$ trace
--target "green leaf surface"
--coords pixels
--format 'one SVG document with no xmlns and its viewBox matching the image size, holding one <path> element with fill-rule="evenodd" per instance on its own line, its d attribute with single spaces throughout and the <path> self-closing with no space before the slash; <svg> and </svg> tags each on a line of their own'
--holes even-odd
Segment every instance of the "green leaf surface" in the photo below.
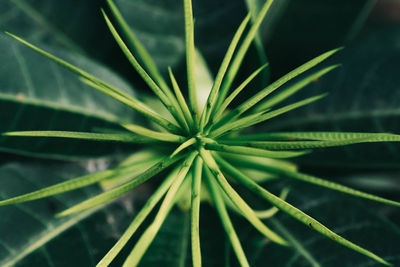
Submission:
<svg viewBox="0 0 400 267">
<path fill-rule="evenodd" d="M 0 126 L 0 132 L 20 130 L 48 130 L 81 131 L 89 132 L 99 128 L 120 128 L 117 124 L 121 121 L 131 122 L 134 114 L 128 108 L 107 96 L 82 83 L 76 76 L 63 69 L 52 62 L 8 37 L 0 35 L 0 48 L 8 53 L 0 53 L 0 62 L 8 62 L 0 67 L 0 118 L 2 122 Z M 33 155 L 63 157 L 78 157 L 87 156 L 102 155 L 112 152 L 113 145 L 86 144 L 78 141 L 66 144 L 61 142 L 42 139 L 33 141 L 29 138 L 9 137 L 0 137 L 0 150 Z M 82 57 L 57 51 L 60 56 L 69 60 L 90 72 L 113 84 L 127 92 L 131 91 L 130 85 L 106 68 L 95 62 Z"/>
<path fill-rule="evenodd" d="M 33 42 L 41 42 L 45 40 L 49 44 L 80 52 L 85 52 L 84 46 L 90 44 L 90 38 L 99 31 L 92 31 L 89 35 L 83 31 L 90 28 L 90 24 L 84 24 L 81 22 L 93 20 L 99 22 L 100 16 L 96 16 L 96 12 L 94 11 L 97 7 L 96 3 L 92 1 L 87 1 L 73 4 L 69 1 L 58 1 L 58 4 L 52 1 L 44 0 L 37 1 L 27 0 L 12 0 L 8 1 L 3 1 L 0 5 L 0 15 L 2 18 L 0 21 L 0 29 L 14 32 L 24 36 L 29 40 Z M 66 23 L 71 21 L 66 12 L 67 10 L 71 11 L 76 10 L 80 11 L 75 18 L 76 19 L 73 23 L 69 23 L 69 27 L 66 27 Z"/>
<path fill-rule="evenodd" d="M 0 222 L 0 266 L 7 266 L 56 266 L 93 266 L 115 241 L 129 221 L 127 219 L 132 216 L 132 210 L 120 204 L 115 204 L 95 214 L 92 210 L 63 219 L 54 219 L 55 212 L 86 198 L 98 191 L 95 187 L 79 190 L 38 201 L 10 206 L 4 206 L 0 208 L 0 213 L 3 218 Z M 44 164 L 20 163 L 15 162 L 0 166 L 0 195 L 2 199 L 36 190 L 54 183 L 66 181 L 71 178 L 89 173 L 88 168 L 92 163 L 91 170 L 98 170 L 101 163 L 94 168 L 93 162 L 83 167 L 84 165 L 48 162 L 41 162 Z"/>
<path fill-rule="evenodd" d="M 120 64 L 123 56 L 119 54 L 118 48 L 113 41 L 111 36 L 103 33 L 108 31 L 100 12 L 100 8 L 105 6 L 105 0 L 72 1 L 66 0 L 53 1 L 51 0 L 8 0 L 0 2 L 0 28 L 1 32 L 8 31 L 24 37 L 27 41 L 34 43 L 40 43 L 78 53 L 108 63 L 120 71 L 129 64 Z"/>
<path fill-rule="evenodd" d="M 129 197 L 120 202 L 116 202 L 97 212 L 89 211 L 70 216 L 66 218 L 56 219 L 54 216 L 56 212 L 61 210 L 91 196 L 99 190 L 95 186 L 36 201 L 17 205 L 0 207 L 0 214 L 5 217 L 0 222 L 0 265 L 6 267 L 15 265 L 19 267 L 38 266 L 48 267 L 61 266 L 74 266 L 81 267 L 94 266 L 114 244 L 136 214 L 140 207 L 150 188 L 142 187 L 142 192 L 138 191 L 133 200 Z M 88 169 L 92 171 L 104 167 L 104 162 L 89 163 L 83 168 L 77 164 L 46 162 L 42 165 L 36 164 L 23 164 L 15 162 L 0 166 L 0 198 L 2 199 L 21 194 L 88 173 Z M 182 266 L 188 257 L 190 225 L 189 214 L 173 208 L 164 225 L 142 260 L 143 266 Z M 111 266 L 120 266 L 129 249 L 125 249 L 122 256 L 115 261 Z M 128 247 L 133 244 L 128 243 Z"/>
</svg>

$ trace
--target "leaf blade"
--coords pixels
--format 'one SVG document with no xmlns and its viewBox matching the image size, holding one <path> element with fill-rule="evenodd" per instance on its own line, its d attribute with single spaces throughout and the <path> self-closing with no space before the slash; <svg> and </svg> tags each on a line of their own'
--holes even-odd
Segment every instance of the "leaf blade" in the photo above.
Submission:
<svg viewBox="0 0 400 267">
<path fill-rule="evenodd" d="M 184 0 L 184 7 L 185 29 L 185 38 L 187 74 L 188 85 L 189 95 L 189 101 L 192 112 L 192 118 L 197 122 L 199 114 L 198 99 L 196 88 L 195 79 L 195 55 L 194 32 L 194 26 L 193 17 L 192 4 L 191 0 Z"/>
<path fill-rule="evenodd" d="M 201 195 L 202 173 L 203 163 L 201 157 L 196 157 L 194 164 L 194 167 L 192 173 L 192 180 L 191 203 L 191 237 L 192 259 L 193 267 L 201 267 L 202 265 L 200 243 L 199 223 L 200 217 L 200 205 Z"/>
</svg>

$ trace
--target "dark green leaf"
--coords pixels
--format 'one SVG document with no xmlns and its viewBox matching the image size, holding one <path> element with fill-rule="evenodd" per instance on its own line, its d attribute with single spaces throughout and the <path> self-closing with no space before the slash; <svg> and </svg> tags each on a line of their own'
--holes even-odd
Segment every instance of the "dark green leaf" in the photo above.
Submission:
<svg viewBox="0 0 400 267">
<path fill-rule="evenodd" d="M 104 4 L 103 0 L 99 1 L 95 0 L 79 1 L 60 0 L 56 2 L 49 0 L 7 0 L 0 3 L 0 30 L 12 32 L 33 43 L 44 43 L 54 47 L 58 47 L 88 55 L 96 59 L 107 60 L 110 54 L 110 50 L 116 51 L 116 47 L 112 41 L 111 36 L 102 34 L 107 30 L 100 12 L 100 7 Z"/>
<path fill-rule="evenodd" d="M 19 266 L 93 266 L 113 244 L 129 222 L 132 215 L 132 209 L 119 203 L 114 204 L 96 213 L 92 211 L 82 213 L 61 219 L 55 219 L 54 214 L 58 211 L 72 205 L 80 200 L 85 199 L 99 190 L 93 187 L 68 193 L 45 199 L 22 204 L 1 207 L 0 212 L 3 218 L 0 222 L 0 265 L 5 267 L 14 265 Z M 0 166 L 0 195 L 2 199 L 29 192 L 43 187 L 88 173 L 87 169 L 83 165 L 48 162 L 42 162 L 42 164 L 23 164 L 15 162 Z M 92 171 L 97 171 L 104 163 L 98 162 L 96 168 L 93 161 L 87 167 L 91 166 Z"/>
<path fill-rule="evenodd" d="M 93 131 L 97 128 L 111 128 L 118 129 L 118 121 L 132 121 L 133 115 L 131 111 L 121 104 L 107 96 L 82 83 L 75 75 L 70 73 L 49 60 L 22 46 L 16 41 L 8 37 L 0 36 L 0 49 L 9 52 L 0 54 L 0 62 L 8 62 L 0 67 L 0 117 L 2 122 L 0 126 L 0 132 L 19 130 L 48 130 Z M 33 141 L 29 138 L 1 137 L 0 142 L 0 150 L 28 154 L 47 156 L 53 155 L 58 157 L 73 156 L 103 155 L 112 151 L 110 145 L 87 144 L 77 141 L 66 144 L 62 141 L 40 140 Z M 58 54 L 115 85 L 125 91 L 131 91 L 130 87 L 120 78 L 102 66 L 83 57 L 79 57 L 58 51 Z M 83 146 L 77 151 L 78 144 Z"/>
<path fill-rule="evenodd" d="M 14 264 L 21 267 L 28 266 L 86 266 L 94 266 L 115 243 L 133 218 L 135 213 L 132 209 L 132 198 L 126 198 L 121 202 L 117 202 L 97 212 L 85 212 L 60 219 L 54 217 L 55 213 L 63 209 L 89 197 L 100 190 L 92 187 L 79 190 L 32 202 L 17 205 L 0 207 L 0 213 L 4 215 L 5 219 L 0 221 L 0 265 L 5 267 Z M 0 166 L 0 198 L 2 199 L 31 191 L 87 173 L 84 168 L 76 164 L 46 163 L 47 166 L 36 164 L 29 164 L 11 163 Z M 157 236 L 142 260 L 143 266 L 183 266 L 188 257 L 189 249 L 189 214 L 176 208 L 171 211 Z M 120 266 L 130 249 L 132 241 L 127 246 L 124 253 L 111 266 Z M 97 167 L 93 167 L 93 162 L 86 165 L 89 169 L 98 171 L 99 166 L 105 163 L 97 162 Z M 138 209 L 141 204 L 134 203 L 134 210 Z M 138 192 L 139 203 L 143 193 Z M 140 229 L 145 229 L 147 223 Z"/>
</svg>

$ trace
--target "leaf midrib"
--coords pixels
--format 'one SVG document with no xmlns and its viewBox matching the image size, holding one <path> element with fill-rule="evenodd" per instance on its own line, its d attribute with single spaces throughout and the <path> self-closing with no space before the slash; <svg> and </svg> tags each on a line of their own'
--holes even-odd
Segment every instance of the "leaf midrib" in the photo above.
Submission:
<svg viewBox="0 0 400 267">
<path fill-rule="evenodd" d="M 36 241 L 32 243 L 27 246 L 22 250 L 16 254 L 10 256 L 0 262 L 0 265 L 4 267 L 10 267 L 17 263 L 20 260 L 46 243 L 51 240 L 58 235 L 72 227 L 76 225 L 80 221 L 86 218 L 104 206 L 102 206 L 97 208 L 83 212 L 71 218 L 54 228 L 49 231 L 44 231 L 40 234 L 34 237 Z"/>
<path fill-rule="evenodd" d="M 31 99 L 27 98 L 23 99 L 19 99 L 18 96 L 12 95 L 10 94 L 0 93 L 0 100 L 9 101 L 21 104 L 26 104 L 35 106 L 45 108 L 64 111 L 98 119 L 107 121 L 111 123 L 118 124 L 123 123 L 116 117 L 108 113 L 102 111 L 95 113 L 87 109 L 82 108 L 75 106 L 60 105 L 50 101 L 35 99 Z"/>
</svg>

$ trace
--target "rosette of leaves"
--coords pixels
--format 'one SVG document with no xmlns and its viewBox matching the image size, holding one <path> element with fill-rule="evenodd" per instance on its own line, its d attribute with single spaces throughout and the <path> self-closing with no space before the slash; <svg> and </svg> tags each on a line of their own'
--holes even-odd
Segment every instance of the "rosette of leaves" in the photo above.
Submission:
<svg viewBox="0 0 400 267">
<path fill-rule="evenodd" d="M 149 54 L 136 38 L 112 1 L 108 0 L 109 7 L 119 31 L 103 10 L 104 18 L 113 36 L 130 63 L 169 112 L 171 117 L 162 116 L 143 102 L 108 83 L 59 58 L 52 55 L 14 35 L 9 34 L 22 43 L 78 75 L 84 83 L 128 106 L 148 120 L 144 126 L 121 122 L 121 131 L 103 129 L 95 132 L 45 131 L 15 131 L 2 134 L 8 136 L 39 137 L 77 139 L 93 142 L 117 142 L 141 145 L 144 149 L 134 153 L 115 168 L 83 176 L 27 194 L 0 201 L 0 206 L 30 201 L 62 193 L 98 183 L 110 189 L 61 212 L 56 216 L 64 216 L 99 207 L 132 190 L 160 173 L 167 173 L 165 178 L 136 216 L 118 241 L 100 261 L 97 266 L 108 266 L 115 258 L 154 209 L 158 209 L 152 223 L 144 230 L 125 261 L 124 266 L 137 266 L 174 205 L 185 202 L 190 207 L 191 221 L 191 245 L 193 266 L 201 266 L 202 259 L 199 231 L 200 201 L 205 198 L 213 203 L 223 227 L 241 266 L 250 266 L 227 210 L 231 209 L 243 217 L 270 241 L 282 246 L 290 246 L 291 242 L 267 226 L 262 220 L 271 217 L 280 210 L 325 236 L 340 244 L 386 265 L 391 264 L 372 252 L 357 245 L 333 232 L 318 221 L 284 200 L 289 191 L 285 188 L 279 197 L 258 184 L 263 180 L 255 179 L 249 170 L 257 170 L 269 179 L 287 178 L 327 188 L 358 197 L 396 206 L 400 203 L 354 189 L 300 172 L 287 159 L 310 153 L 312 149 L 372 142 L 394 142 L 400 140 L 400 136 L 388 133 L 324 132 L 268 132 L 254 133 L 253 126 L 323 98 L 326 94 L 317 95 L 291 104 L 279 106 L 283 101 L 323 75 L 335 69 L 337 65 L 329 66 L 308 75 L 285 87 L 288 82 L 312 68 L 339 50 L 329 51 L 311 60 L 270 84 L 234 108 L 229 109 L 232 102 L 267 65 L 262 66 L 256 70 L 236 88 L 231 89 L 237 73 L 249 47 L 257 35 L 258 29 L 273 1 L 267 0 L 249 26 L 251 12 L 246 16 L 237 30 L 226 52 L 204 106 L 199 105 L 194 69 L 195 61 L 194 29 L 191 0 L 184 0 L 187 76 L 187 100 L 169 68 L 170 84 L 161 75 Z M 233 186 L 239 186 L 251 192 L 274 207 L 264 211 L 253 210 Z"/>
</svg>

